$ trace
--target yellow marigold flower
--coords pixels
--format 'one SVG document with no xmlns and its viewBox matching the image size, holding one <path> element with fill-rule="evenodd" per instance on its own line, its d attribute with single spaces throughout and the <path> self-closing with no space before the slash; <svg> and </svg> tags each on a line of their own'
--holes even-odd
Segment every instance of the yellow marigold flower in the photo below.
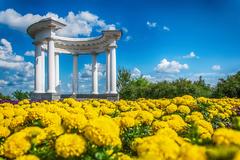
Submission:
<svg viewBox="0 0 240 160">
<path fill-rule="evenodd" d="M 65 98 L 63 101 L 63 102 L 68 104 L 71 105 L 75 103 L 76 102 L 75 99 L 71 98 Z"/>
<path fill-rule="evenodd" d="M 22 155 L 24 156 L 17 157 L 16 160 L 40 160 L 37 156 L 33 155 Z"/>
<path fill-rule="evenodd" d="M 150 112 L 153 114 L 154 118 L 159 118 L 163 115 L 163 111 L 159 109 L 155 110 Z"/>
<path fill-rule="evenodd" d="M 121 145 L 121 140 L 120 142 L 119 134 L 120 130 L 117 124 L 110 118 L 102 116 L 98 118 L 90 120 L 89 122 L 84 129 L 84 134 L 87 138 L 88 140 L 92 141 L 99 146 L 114 146 Z"/>
<path fill-rule="evenodd" d="M 102 106 L 100 109 L 100 110 L 103 115 L 106 114 L 110 115 L 114 113 L 115 111 L 115 109 L 111 108 L 106 107 L 108 106 Z"/>
<path fill-rule="evenodd" d="M 187 115 L 185 119 L 187 123 L 188 122 L 193 122 L 201 120 L 205 119 L 204 118 L 201 112 L 199 112 L 195 111 L 190 114 L 192 115 Z"/>
<path fill-rule="evenodd" d="M 185 122 L 182 118 L 181 116 L 174 114 L 175 115 L 167 116 L 163 117 L 163 120 L 167 122 L 169 127 L 176 131 L 176 132 L 180 132 L 184 130 L 187 126 L 187 122 L 186 124 Z"/>
<path fill-rule="evenodd" d="M 159 108 L 164 108 L 169 105 L 170 105 L 171 101 L 168 99 L 160 99 L 157 103 Z"/>
<path fill-rule="evenodd" d="M 178 108 L 178 111 L 184 114 L 189 114 L 191 110 L 190 110 L 188 106 L 182 105 L 181 104 Z"/>
<path fill-rule="evenodd" d="M 34 120 L 41 119 L 43 115 L 47 112 L 45 108 L 41 107 L 37 107 L 33 108 L 29 108 L 27 109 L 28 113 L 28 119 L 30 120 Z"/>
<path fill-rule="evenodd" d="M 111 159 L 124 160 L 133 160 L 131 157 L 123 153 L 119 152 L 117 153 L 112 155 L 111 158 Z"/>
<path fill-rule="evenodd" d="M 4 119 L 0 121 L 0 125 L 5 127 L 9 127 L 11 123 L 12 119 L 10 118 L 6 118 L 8 119 Z"/>
<path fill-rule="evenodd" d="M 216 143 L 218 145 L 229 145 L 231 144 L 240 145 L 240 131 L 233 130 L 231 129 L 224 128 L 220 128 L 216 130 L 213 135 L 213 139 L 214 143 Z"/>
<path fill-rule="evenodd" d="M 10 129 L 15 129 L 15 128 L 24 124 L 26 117 L 21 116 L 17 116 L 13 118 L 12 118 L 11 122 L 9 126 Z"/>
<path fill-rule="evenodd" d="M 169 127 L 167 122 L 163 121 L 154 121 L 152 124 L 152 128 L 156 131 L 163 128 L 168 128 Z"/>
<path fill-rule="evenodd" d="M 152 114 L 152 113 L 145 111 L 139 111 L 136 117 L 136 120 L 140 122 L 140 123 L 144 123 L 150 125 L 152 122 L 154 118 Z"/>
<path fill-rule="evenodd" d="M 0 112 L 0 120 L 1 122 L 4 118 L 4 116 L 1 112 L 1 109 Z"/>
<path fill-rule="evenodd" d="M 2 111 L 2 115 L 3 113 L 4 117 L 9 118 L 15 117 L 13 116 L 15 115 L 14 108 L 12 107 L 5 107 Z"/>
<path fill-rule="evenodd" d="M 176 105 L 172 103 L 173 104 L 168 105 L 166 109 L 166 112 L 170 114 L 175 112 L 176 110 L 177 112 L 177 105 Z"/>
<path fill-rule="evenodd" d="M 0 156 L 3 156 L 4 154 L 4 148 L 3 144 L 0 144 Z"/>
<path fill-rule="evenodd" d="M 120 121 L 121 122 L 121 126 L 124 127 L 128 127 L 126 128 L 130 127 L 133 127 L 136 123 L 135 124 L 135 119 L 131 117 L 122 117 Z"/>
<path fill-rule="evenodd" d="M 48 112 L 44 114 L 41 119 L 42 125 L 46 127 L 46 126 L 57 125 L 61 125 L 61 118 L 58 114 L 54 113 L 53 113 Z"/>
<path fill-rule="evenodd" d="M 178 135 L 173 129 L 169 128 L 161 128 L 163 129 L 159 129 L 156 134 L 157 135 L 165 136 L 171 138 L 171 139 L 175 139 L 179 136 Z"/>
<path fill-rule="evenodd" d="M 52 125 L 54 126 L 51 126 L 44 128 L 44 132 L 46 133 L 49 138 L 56 137 L 64 133 L 64 128 L 62 126 L 58 126 Z"/>
<path fill-rule="evenodd" d="M 151 158 L 156 159 L 156 158 L 161 159 L 168 159 L 170 160 L 177 159 L 180 149 L 180 148 L 176 142 L 172 139 L 168 137 L 160 135 L 155 135 L 153 136 L 145 137 L 141 139 L 138 138 L 133 142 L 134 148 L 137 152 L 138 155 L 140 159 L 147 159 Z"/>
<path fill-rule="evenodd" d="M 238 151 L 235 155 L 233 159 L 234 160 L 240 160 L 240 151 Z"/>
<path fill-rule="evenodd" d="M 86 143 L 85 139 L 81 136 L 74 134 L 64 134 L 57 138 L 55 145 L 56 153 L 60 156 L 65 158 L 77 156 L 77 157 L 79 156 L 86 151 Z"/>
<path fill-rule="evenodd" d="M 207 157 L 205 153 L 205 149 L 204 147 L 200 147 L 196 145 L 192 145 L 187 143 L 182 146 L 181 147 L 180 151 L 180 155 L 178 159 L 179 160 L 207 160 Z"/>
<path fill-rule="evenodd" d="M 85 113 L 84 114 L 87 119 L 91 119 L 96 118 L 100 115 L 99 114 L 100 109 L 99 108 L 87 107 L 89 108 L 85 108 Z"/>
<path fill-rule="evenodd" d="M 28 127 L 22 130 L 21 131 L 21 132 L 25 132 L 27 137 L 30 139 L 33 144 L 41 144 L 47 137 L 47 133 L 45 132 L 44 131 L 42 128 L 36 127 Z"/>
<path fill-rule="evenodd" d="M 8 137 L 4 143 L 4 156 L 6 156 L 8 158 L 15 158 L 23 155 L 28 152 L 28 151 L 31 147 L 31 143 L 27 140 L 26 135 L 26 133 L 21 131 L 16 133 L 15 133 Z"/>
<path fill-rule="evenodd" d="M 195 124 L 197 124 L 198 130 L 198 132 L 201 138 L 204 139 L 211 139 L 211 137 L 213 133 L 213 129 L 211 123 L 204 120 L 198 120 L 200 121 L 196 121 Z"/>
<path fill-rule="evenodd" d="M 87 121 L 86 117 L 82 114 L 68 114 L 67 116 L 63 118 L 63 126 L 68 130 L 66 131 L 71 132 L 73 128 L 74 129 L 77 129 L 79 133 L 80 132 L 81 132 L 82 129 L 86 126 L 87 122 Z"/>
<path fill-rule="evenodd" d="M 10 131 L 7 127 L 0 126 L 0 137 L 8 137 L 9 136 L 11 132 Z"/>
</svg>

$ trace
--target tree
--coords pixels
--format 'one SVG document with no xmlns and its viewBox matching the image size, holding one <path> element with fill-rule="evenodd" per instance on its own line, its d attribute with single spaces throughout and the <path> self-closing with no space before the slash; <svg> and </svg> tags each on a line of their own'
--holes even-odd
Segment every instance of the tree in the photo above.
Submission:
<svg viewBox="0 0 240 160">
<path fill-rule="evenodd" d="M 123 88 L 127 86 L 127 85 L 131 80 L 131 75 L 130 71 L 124 68 L 120 68 L 118 71 L 118 76 L 117 85 L 118 91 L 121 91 Z"/>
<path fill-rule="evenodd" d="M 217 98 L 224 97 L 230 97 L 234 98 L 232 97 L 240 98 L 240 72 L 238 72 L 234 75 L 229 76 L 225 79 L 219 79 L 219 81 L 214 89 L 213 93 L 213 97 L 219 97 Z"/>
<path fill-rule="evenodd" d="M 16 91 L 12 93 L 13 97 L 18 100 L 28 99 L 29 97 L 29 93 L 28 92 L 24 92 L 20 90 L 16 90 Z"/>
<path fill-rule="evenodd" d="M 10 100 L 12 98 L 10 96 L 6 96 L 1 93 L 0 94 L 0 100 Z"/>
</svg>

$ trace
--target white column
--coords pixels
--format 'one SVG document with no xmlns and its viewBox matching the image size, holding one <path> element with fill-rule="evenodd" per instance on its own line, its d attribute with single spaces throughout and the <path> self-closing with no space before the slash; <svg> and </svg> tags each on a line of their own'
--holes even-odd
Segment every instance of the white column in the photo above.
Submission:
<svg viewBox="0 0 240 160">
<path fill-rule="evenodd" d="M 79 93 L 78 92 L 78 55 L 74 54 L 76 55 L 73 55 L 73 79 L 72 83 L 73 81 L 72 85 L 73 89 L 72 87 L 73 90 L 72 93 L 75 94 Z"/>
<path fill-rule="evenodd" d="M 41 54 L 42 66 L 41 70 L 41 74 L 42 78 L 41 77 L 42 85 L 42 93 L 45 93 L 45 53 L 42 49 Z"/>
<path fill-rule="evenodd" d="M 55 86 L 56 88 L 55 82 L 56 84 L 55 79 L 55 52 L 54 41 L 53 39 L 49 39 L 48 44 L 48 91 L 46 92 L 51 93 L 56 93 Z"/>
<path fill-rule="evenodd" d="M 60 92 L 60 87 L 59 72 L 59 53 L 55 53 L 55 79 L 56 85 L 55 83 L 56 87 L 55 90 L 56 88 L 56 92 Z"/>
<path fill-rule="evenodd" d="M 106 93 L 110 93 L 110 51 L 108 48 L 106 51 Z"/>
<path fill-rule="evenodd" d="M 116 46 L 116 41 L 114 41 L 110 46 L 110 71 L 111 69 L 110 74 L 110 78 L 111 82 L 110 89 L 110 93 L 115 94 L 117 93 L 116 82 L 116 75 L 117 77 L 116 72 L 116 50 L 117 44 Z"/>
<path fill-rule="evenodd" d="M 36 43 L 35 46 L 35 78 L 34 80 L 35 84 L 34 84 L 35 86 L 34 93 L 42 93 L 42 70 L 41 72 L 42 67 L 42 63 L 41 48 L 41 43 Z"/>
<path fill-rule="evenodd" d="M 92 94 L 98 94 L 98 73 L 97 60 L 97 56 L 98 55 L 94 54 L 92 56 Z"/>
</svg>

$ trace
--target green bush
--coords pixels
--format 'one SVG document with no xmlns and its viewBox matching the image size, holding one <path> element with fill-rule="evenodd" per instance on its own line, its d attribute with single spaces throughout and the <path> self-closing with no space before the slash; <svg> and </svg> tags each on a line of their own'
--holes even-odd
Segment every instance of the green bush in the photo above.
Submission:
<svg viewBox="0 0 240 160">
<path fill-rule="evenodd" d="M 29 93 L 28 92 L 24 92 L 20 90 L 16 90 L 16 91 L 12 93 L 13 97 L 18 100 L 29 99 Z"/>
<path fill-rule="evenodd" d="M 118 73 L 118 89 L 120 96 L 120 98 L 124 99 L 133 100 L 140 98 L 150 98 L 154 99 L 161 98 L 173 98 L 177 96 L 190 95 L 194 97 L 201 97 L 199 96 L 210 97 L 212 94 L 212 88 L 208 85 L 205 82 L 202 78 L 203 77 L 199 77 L 199 80 L 194 82 L 191 81 L 186 79 L 178 79 L 174 81 L 170 82 L 171 81 L 165 81 L 154 83 L 153 83 L 142 77 L 136 78 L 131 78 L 131 72 L 125 69 L 120 69 Z"/>
</svg>

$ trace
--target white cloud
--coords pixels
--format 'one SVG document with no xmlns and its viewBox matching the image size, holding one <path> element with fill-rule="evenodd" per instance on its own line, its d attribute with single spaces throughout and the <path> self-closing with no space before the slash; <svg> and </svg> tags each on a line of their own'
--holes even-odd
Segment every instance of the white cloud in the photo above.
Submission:
<svg viewBox="0 0 240 160">
<path fill-rule="evenodd" d="M 213 65 L 211 69 L 214 71 L 218 71 L 221 70 L 221 66 L 219 65 Z"/>
<path fill-rule="evenodd" d="M 146 23 L 148 27 L 153 28 L 157 27 L 157 23 L 155 22 L 146 21 L 148 22 Z"/>
<path fill-rule="evenodd" d="M 6 9 L 8 10 L 1 11 L 0 14 L 0 23 L 3 24 L 7 25 L 12 28 L 18 30 L 22 31 L 26 31 L 26 28 L 33 23 L 34 23 L 44 18 L 46 18 L 51 17 L 64 23 L 68 25 L 67 26 L 57 32 L 58 35 L 76 37 L 80 35 L 86 36 L 90 36 L 92 32 L 94 27 L 96 27 L 96 31 L 100 31 L 115 26 L 112 24 L 106 24 L 104 20 L 101 19 L 96 15 L 87 11 L 83 11 L 76 13 L 76 14 L 72 12 L 68 12 L 68 15 L 64 17 L 59 17 L 57 14 L 49 12 L 45 15 L 34 14 L 28 13 L 24 15 L 22 15 L 14 10 L 15 9 Z"/>
<path fill-rule="evenodd" d="M 4 80 L 0 80 L 0 86 L 7 85 L 8 83 L 8 82 Z"/>
<path fill-rule="evenodd" d="M 125 40 L 126 42 L 132 39 L 132 37 L 130 36 L 126 36 Z"/>
<path fill-rule="evenodd" d="M 153 83 L 156 83 L 157 81 L 156 77 L 153 76 L 149 74 L 145 75 L 142 76 L 142 77 Z"/>
<path fill-rule="evenodd" d="M 84 64 L 84 68 L 83 69 L 80 73 L 79 76 L 80 74 L 80 78 L 89 79 L 92 77 L 92 64 Z M 104 77 L 105 75 L 105 64 L 97 63 L 98 71 L 98 76 L 100 79 Z"/>
<path fill-rule="evenodd" d="M 169 32 L 170 30 L 170 28 L 166 26 L 163 26 L 163 30 Z"/>
<path fill-rule="evenodd" d="M 126 33 L 128 33 L 128 29 L 126 27 L 122 27 L 122 31 Z"/>
<path fill-rule="evenodd" d="M 185 69 L 185 70 L 189 68 L 190 67 L 186 64 L 180 64 L 179 62 L 175 61 L 169 61 L 166 59 L 164 59 L 153 69 L 157 72 L 175 73 L 179 73 L 181 70 Z"/>
<path fill-rule="evenodd" d="M 35 52 L 33 50 L 31 51 L 27 51 L 23 54 L 26 56 L 30 56 L 34 57 L 35 56 Z"/>
<path fill-rule="evenodd" d="M 137 78 L 141 76 L 141 71 L 137 68 L 135 67 L 131 72 L 131 77 L 133 78 Z"/>
<path fill-rule="evenodd" d="M 196 52 L 191 51 L 193 52 L 191 52 L 188 54 L 182 57 L 185 59 L 188 59 L 199 58 L 195 53 Z"/>
<path fill-rule="evenodd" d="M 30 62 L 26 62 L 23 57 L 13 52 L 11 43 L 5 39 L 1 39 L 0 44 L 0 71 L 2 72 L 3 78 L 0 82 L 2 86 L 1 89 L 2 92 L 10 91 L 11 89 L 10 88 L 15 89 L 13 90 L 20 89 L 25 90 L 29 88 L 33 87 L 33 83 L 34 65 Z M 10 87 L 7 86 L 12 86 Z"/>
</svg>

